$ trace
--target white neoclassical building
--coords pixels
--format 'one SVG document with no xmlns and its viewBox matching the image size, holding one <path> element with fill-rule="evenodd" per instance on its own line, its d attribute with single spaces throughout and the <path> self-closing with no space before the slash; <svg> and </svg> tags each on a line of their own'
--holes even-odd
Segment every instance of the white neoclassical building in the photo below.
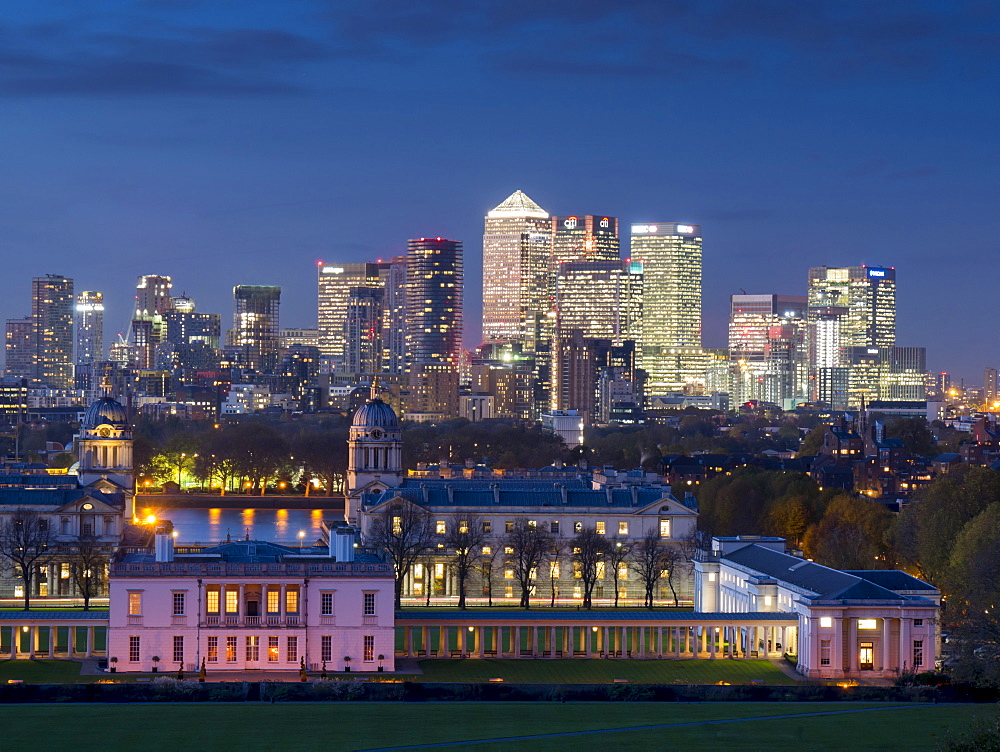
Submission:
<svg viewBox="0 0 1000 752">
<path fill-rule="evenodd" d="M 197 671 L 204 663 L 207 672 L 232 670 L 293 671 L 303 665 L 310 670 L 342 671 L 347 666 L 356 671 L 394 670 L 394 582 L 391 567 L 372 555 L 355 555 L 353 530 L 345 527 L 331 532 L 329 546 L 300 549 L 262 541 L 236 540 L 205 548 L 174 548 L 171 535 L 157 534 L 154 550 L 121 550 L 111 564 L 108 657 L 117 659 L 118 671 L 148 671 L 157 665 L 163 670 Z"/>
<path fill-rule="evenodd" d="M 898 570 L 841 571 L 786 553 L 784 539 L 753 536 L 713 538 L 711 553 L 695 563 L 695 610 L 699 612 L 726 613 L 773 612 L 795 616 L 798 625 L 761 636 L 738 635 L 737 640 L 756 642 L 745 649 L 796 655 L 799 672 L 812 678 L 889 678 L 907 670 L 933 670 L 937 651 L 937 625 L 941 594 L 936 588 Z"/>
</svg>

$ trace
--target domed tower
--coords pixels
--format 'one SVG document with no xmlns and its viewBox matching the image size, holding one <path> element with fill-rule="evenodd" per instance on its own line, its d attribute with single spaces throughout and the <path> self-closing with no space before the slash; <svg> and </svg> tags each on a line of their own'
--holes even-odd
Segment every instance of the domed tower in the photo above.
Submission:
<svg viewBox="0 0 1000 752">
<path fill-rule="evenodd" d="M 402 481 L 402 440 L 399 422 L 393 409 L 381 399 L 378 384 L 373 382 L 370 399 L 356 411 L 353 418 L 348 441 L 349 450 L 345 512 L 345 517 L 349 523 L 357 523 L 357 512 L 362 494 L 399 486 Z"/>
<path fill-rule="evenodd" d="M 91 404 L 87 410 L 76 439 L 76 446 L 78 458 L 78 477 L 81 485 L 87 486 L 101 479 L 108 479 L 130 492 L 134 490 L 133 465 L 133 445 L 132 434 L 125 408 L 113 398 L 105 396 Z"/>
</svg>

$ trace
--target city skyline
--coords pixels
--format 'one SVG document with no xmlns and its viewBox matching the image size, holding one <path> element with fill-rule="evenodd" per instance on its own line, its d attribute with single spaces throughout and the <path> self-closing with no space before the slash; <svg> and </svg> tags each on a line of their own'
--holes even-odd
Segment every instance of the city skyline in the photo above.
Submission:
<svg viewBox="0 0 1000 752">
<path fill-rule="evenodd" d="M 78 289 L 106 292 L 106 340 L 126 329 L 136 274 L 168 274 L 207 311 L 226 313 L 234 285 L 273 285 L 304 293 L 286 302 L 282 316 L 291 326 L 312 324 L 316 259 L 359 262 L 402 255 L 407 238 L 440 235 L 465 242 L 467 346 L 478 343 L 481 217 L 520 187 L 550 213 L 605 212 L 627 225 L 667 219 L 705 227 L 704 344 L 724 345 L 730 294 L 801 294 L 809 266 L 895 265 L 900 274 L 898 341 L 926 344 L 930 368 L 979 382 L 984 366 L 997 366 L 997 339 L 987 328 L 964 325 L 991 314 L 987 296 L 963 294 L 969 287 L 994 285 L 995 179 L 998 55 L 986 39 L 1000 27 L 1000 8 L 937 3 L 774 2 L 757 14 L 736 3 L 590 2 L 533 7 L 484 4 L 460 13 L 438 0 L 417 7 L 350 3 L 335 15 L 319 1 L 283 4 L 150 3 L 115 0 L 85 14 L 60 6 L 20 3 L 8 26 L 0 89 L 5 106 L 0 131 L 10 156 L 2 205 L 5 320 L 28 312 L 20 281 L 53 272 L 75 278 Z M 956 293 L 962 295 L 962 310 L 947 310 Z"/>
</svg>

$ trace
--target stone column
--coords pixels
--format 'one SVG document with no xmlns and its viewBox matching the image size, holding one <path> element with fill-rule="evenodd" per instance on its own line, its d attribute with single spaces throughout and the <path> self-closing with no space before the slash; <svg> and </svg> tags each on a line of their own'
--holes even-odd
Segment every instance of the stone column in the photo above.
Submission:
<svg viewBox="0 0 1000 752">
<path fill-rule="evenodd" d="M 29 658 L 34 659 L 36 652 L 36 648 L 38 640 L 38 626 L 33 626 L 29 628 Z"/>
<path fill-rule="evenodd" d="M 424 653 L 424 657 L 429 658 L 431 655 L 430 651 L 429 626 L 425 626 L 421 627 L 421 649 Z"/>
<path fill-rule="evenodd" d="M 719 633 L 717 633 L 715 627 L 708 627 L 709 652 L 709 656 L 712 660 L 716 658 L 717 644 Z"/>
<path fill-rule="evenodd" d="M 467 654 L 467 638 L 468 628 L 461 625 L 457 629 L 458 643 L 457 647 L 461 657 L 464 658 L 468 657 Z"/>
<path fill-rule="evenodd" d="M 883 672 L 888 672 L 891 668 L 891 634 L 892 618 L 882 618 L 883 627 L 882 634 L 882 663 L 881 667 Z"/>
<path fill-rule="evenodd" d="M 843 640 L 843 617 L 834 617 L 834 634 L 832 642 L 831 661 L 831 668 L 835 670 L 835 676 L 842 676 L 844 671 Z"/>
<path fill-rule="evenodd" d="M 448 632 L 448 627 L 442 625 L 439 628 L 439 642 L 438 657 L 447 657 L 449 654 L 449 648 L 448 641 L 449 637 Z"/>
<path fill-rule="evenodd" d="M 287 585 L 283 583 L 280 586 L 279 605 L 280 621 L 283 626 L 286 623 L 287 615 L 286 607 L 287 603 Z"/>
<path fill-rule="evenodd" d="M 485 628 L 482 626 L 477 626 L 475 633 L 475 638 L 476 658 L 484 658 L 484 646 Z"/>
<path fill-rule="evenodd" d="M 86 636 L 86 657 L 89 658 L 93 656 L 94 642 L 94 634 L 95 628 L 91 626 L 92 627 L 87 627 Z"/>
<path fill-rule="evenodd" d="M 849 654 L 849 670 L 855 675 L 859 670 L 858 639 L 858 627 L 856 618 L 849 618 L 849 625 L 848 648 Z"/>
<path fill-rule="evenodd" d="M 243 624 L 246 611 L 245 602 L 245 585 L 241 582 L 238 587 L 238 594 L 237 615 L 239 618 L 239 623 Z"/>
<path fill-rule="evenodd" d="M 896 667 L 901 671 L 904 667 L 912 669 L 912 635 L 911 631 L 912 625 L 912 620 L 908 618 L 900 618 L 900 625 L 899 652 L 899 659 Z"/>
</svg>

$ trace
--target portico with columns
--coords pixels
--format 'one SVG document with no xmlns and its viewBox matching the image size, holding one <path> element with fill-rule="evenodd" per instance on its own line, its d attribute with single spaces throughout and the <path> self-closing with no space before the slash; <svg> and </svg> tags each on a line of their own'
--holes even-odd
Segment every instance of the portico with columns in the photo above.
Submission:
<svg viewBox="0 0 1000 752">
<path fill-rule="evenodd" d="M 106 641 L 108 623 L 107 612 L 101 611 L 86 612 L 44 611 L 0 611 L 0 660 L 31 659 L 74 659 L 103 657 L 107 656 Z"/>
</svg>

